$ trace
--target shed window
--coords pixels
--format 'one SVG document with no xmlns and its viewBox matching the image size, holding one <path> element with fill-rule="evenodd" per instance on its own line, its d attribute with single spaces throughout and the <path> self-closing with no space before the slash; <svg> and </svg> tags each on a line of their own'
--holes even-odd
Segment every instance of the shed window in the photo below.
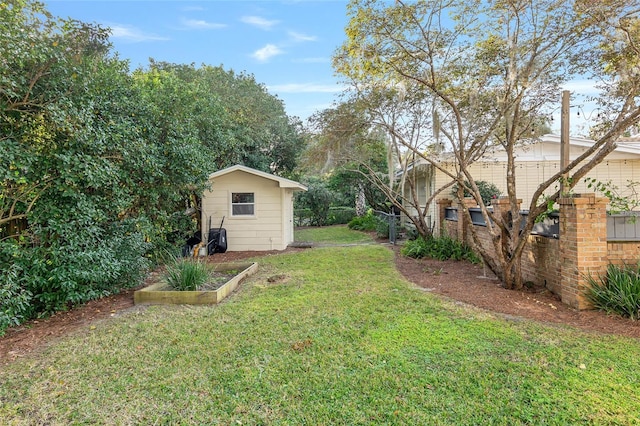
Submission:
<svg viewBox="0 0 640 426">
<path fill-rule="evenodd" d="M 232 193 L 232 216 L 253 216 L 255 213 L 255 200 L 254 193 Z"/>
</svg>

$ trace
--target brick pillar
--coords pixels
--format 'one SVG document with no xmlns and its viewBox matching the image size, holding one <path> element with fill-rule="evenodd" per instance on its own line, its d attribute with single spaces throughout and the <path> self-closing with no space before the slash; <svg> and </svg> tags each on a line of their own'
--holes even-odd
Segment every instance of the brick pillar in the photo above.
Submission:
<svg viewBox="0 0 640 426">
<path fill-rule="evenodd" d="M 508 197 L 499 197 L 499 198 L 491 200 L 491 206 L 493 206 L 493 211 L 496 217 L 502 217 L 505 221 L 507 216 L 510 212 L 510 202 Z M 514 226 L 520 226 L 519 218 L 514 218 Z M 520 207 L 523 199 L 517 199 L 518 211 L 520 211 Z"/>
<path fill-rule="evenodd" d="M 437 200 L 438 208 L 438 215 L 436 223 L 438 228 L 439 234 L 441 237 L 443 234 L 443 229 L 446 233 L 446 234 L 453 238 L 457 238 L 457 235 L 451 235 L 451 230 L 447 224 L 445 220 L 446 214 L 445 209 L 452 206 L 452 200 L 447 198 Z"/>
<path fill-rule="evenodd" d="M 473 226 L 467 215 L 463 212 L 463 208 L 466 209 L 478 206 L 477 205 L 477 202 L 472 198 L 467 197 L 458 203 L 458 226 L 457 230 L 458 234 L 458 240 L 466 243 L 470 243 L 470 233 L 467 232 L 470 226 Z"/>
<path fill-rule="evenodd" d="M 603 198 L 596 198 L 594 193 L 557 199 L 560 206 L 560 237 L 559 241 L 560 251 L 561 280 L 560 291 L 562 302 L 580 310 L 593 308 L 586 296 L 588 284 L 585 278 L 590 273 L 593 277 L 606 272 L 608 260 L 607 253 L 606 208 L 609 199 Z"/>
</svg>

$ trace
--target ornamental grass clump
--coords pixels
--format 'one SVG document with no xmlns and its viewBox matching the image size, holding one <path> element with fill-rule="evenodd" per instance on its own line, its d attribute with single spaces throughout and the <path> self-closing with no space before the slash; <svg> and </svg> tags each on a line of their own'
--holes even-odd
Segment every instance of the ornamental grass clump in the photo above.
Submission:
<svg viewBox="0 0 640 426">
<path fill-rule="evenodd" d="M 186 258 L 188 259 L 177 259 L 172 263 L 168 265 L 165 274 L 165 279 L 170 286 L 176 290 L 183 291 L 194 291 L 196 290 L 207 282 L 209 278 L 209 269 L 205 263 L 194 259 Z"/>
<path fill-rule="evenodd" d="M 622 266 L 610 264 L 607 269 L 606 274 L 596 277 L 588 275 L 587 280 L 591 288 L 587 294 L 589 299 L 593 304 L 595 308 L 602 310 L 608 313 L 613 313 L 636 320 L 640 319 L 640 271 L 638 266 L 634 267 L 626 265 Z"/>
</svg>

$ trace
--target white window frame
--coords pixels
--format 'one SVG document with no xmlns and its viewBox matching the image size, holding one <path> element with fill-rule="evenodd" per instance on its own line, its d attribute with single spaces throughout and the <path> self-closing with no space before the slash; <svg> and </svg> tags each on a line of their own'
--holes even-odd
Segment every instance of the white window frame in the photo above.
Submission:
<svg viewBox="0 0 640 426">
<path fill-rule="evenodd" d="M 230 192 L 230 212 L 232 217 L 237 218 L 256 218 L 256 192 L 243 192 L 237 191 L 239 192 Z M 241 213 L 237 214 L 233 211 L 235 206 L 251 206 L 254 213 L 248 214 L 243 214 Z M 234 202 L 235 194 L 249 194 L 252 196 L 253 202 Z"/>
</svg>

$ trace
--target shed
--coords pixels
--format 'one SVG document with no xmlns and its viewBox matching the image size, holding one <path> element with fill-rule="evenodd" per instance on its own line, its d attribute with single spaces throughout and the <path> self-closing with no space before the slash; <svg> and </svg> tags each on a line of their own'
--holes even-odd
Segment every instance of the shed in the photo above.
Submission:
<svg viewBox="0 0 640 426">
<path fill-rule="evenodd" d="M 297 191 L 306 191 L 307 187 L 297 182 L 241 165 L 235 165 L 213 173 L 208 177 L 212 187 L 202 195 L 202 234 L 206 239 L 210 224 L 213 229 L 219 227 L 223 218 L 227 236 L 227 251 L 250 251 L 283 250 L 294 241 L 294 227 L 293 194 Z"/>
</svg>

